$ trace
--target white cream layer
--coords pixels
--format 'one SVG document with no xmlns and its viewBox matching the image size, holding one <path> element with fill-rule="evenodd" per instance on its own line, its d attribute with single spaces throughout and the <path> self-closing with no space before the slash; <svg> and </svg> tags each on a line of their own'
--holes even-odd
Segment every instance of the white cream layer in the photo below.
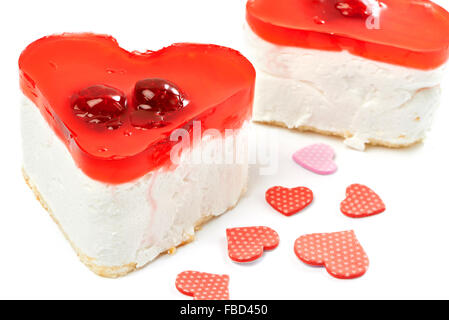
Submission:
<svg viewBox="0 0 449 320">
<path fill-rule="evenodd" d="M 160 254 L 190 239 L 194 234 L 194 228 L 197 223 L 210 216 L 218 216 L 234 206 L 246 189 L 248 173 L 247 157 L 238 163 L 230 164 L 192 164 L 182 161 L 177 168 L 172 171 L 159 170 L 151 172 L 132 182 L 115 185 L 99 182 L 85 175 L 76 165 L 71 155 L 63 143 L 55 134 L 41 115 L 39 109 L 25 98 L 21 111 L 21 120 L 23 140 L 23 161 L 24 169 L 48 205 L 51 211 L 74 246 L 85 255 L 93 259 L 92 263 L 97 266 L 118 267 L 132 263 L 138 268 L 153 260 Z M 202 144 L 203 149 L 214 150 L 214 144 L 221 144 L 224 140 L 216 138 Z M 220 155 L 211 155 L 219 159 Z"/>
<path fill-rule="evenodd" d="M 245 30 L 247 42 L 247 54 L 255 65 L 257 70 L 256 90 L 253 120 L 264 122 L 276 122 L 291 128 L 310 128 L 347 137 L 345 143 L 349 146 L 360 150 L 364 149 L 366 143 L 371 142 L 394 146 L 408 145 L 423 139 L 431 124 L 434 113 L 439 104 L 441 90 L 439 85 L 443 78 L 445 66 L 429 71 L 419 70 L 375 61 L 356 56 L 346 52 L 334 52 L 275 45 L 262 39 L 246 25 Z"/>
</svg>

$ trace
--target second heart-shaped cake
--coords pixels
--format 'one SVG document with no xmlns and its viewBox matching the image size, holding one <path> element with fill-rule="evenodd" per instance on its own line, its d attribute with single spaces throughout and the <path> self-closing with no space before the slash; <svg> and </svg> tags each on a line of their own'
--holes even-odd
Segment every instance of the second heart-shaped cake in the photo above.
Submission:
<svg viewBox="0 0 449 320">
<path fill-rule="evenodd" d="M 268 227 L 261 226 L 259 227 L 249 227 L 233 228 L 227 229 L 228 251 L 229 256 L 233 261 L 240 262 L 249 262 L 259 259 L 263 254 L 264 250 L 271 250 L 276 248 L 279 244 L 279 237 L 276 231 Z"/>
<path fill-rule="evenodd" d="M 366 273 L 369 265 L 369 261 L 365 252 L 356 237 L 354 231 L 344 231 L 340 232 L 315 234 L 304 235 L 297 239 L 294 246 L 294 250 L 298 258 L 305 263 L 314 266 L 324 266 L 329 274 L 337 278 L 344 279 L 350 279 L 359 277 Z"/>
<path fill-rule="evenodd" d="M 276 210 L 282 214 L 286 216 L 290 216 L 297 213 L 305 208 L 310 205 L 313 200 L 313 192 L 309 189 L 305 187 L 287 188 L 279 186 L 275 186 L 267 190 L 266 195 L 266 201 Z"/>
</svg>

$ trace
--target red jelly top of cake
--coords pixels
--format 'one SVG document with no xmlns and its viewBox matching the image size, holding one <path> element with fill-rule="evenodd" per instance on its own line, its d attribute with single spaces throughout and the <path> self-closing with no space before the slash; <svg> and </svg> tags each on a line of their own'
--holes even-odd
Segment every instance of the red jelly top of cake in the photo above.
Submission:
<svg viewBox="0 0 449 320">
<path fill-rule="evenodd" d="M 275 0 L 249 0 L 247 4 L 247 21 L 253 31 L 262 38 L 274 44 L 324 50 L 342 51 L 346 50 L 355 55 L 375 60 L 424 70 L 437 68 L 447 61 L 449 52 L 449 13 L 439 6 L 427 0 Z"/>
<path fill-rule="evenodd" d="M 239 128 L 251 115 L 255 77 L 255 72 L 251 64 L 238 52 L 228 48 L 212 45 L 188 44 L 176 44 L 155 52 L 138 53 L 123 50 L 112 37 L 92 34 L 65 34 L 41 38 L 25 49 L 19 60 L 21 88 L 25 95 L 35 103 L 50 126 L 66 145 L 78 166 L 91 178 L 108 183 L 121 183 L 130 181 L 162 166 L 170 166 L 170 149 L 176 142 L 169 141 L 171 132 L 178 128 L 190 129 L 194 120 L 200 120 L 203 130 L 210 128 L 221 130 Z"/>
</svg>

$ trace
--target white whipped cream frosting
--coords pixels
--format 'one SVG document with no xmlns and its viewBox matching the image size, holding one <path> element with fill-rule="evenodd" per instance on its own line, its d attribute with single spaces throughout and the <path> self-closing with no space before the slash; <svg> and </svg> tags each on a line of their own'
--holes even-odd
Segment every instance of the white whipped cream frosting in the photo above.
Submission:
<svg viewBox="0 0 449 320">
<path fill-rule="evenodd" d="M 163 169 L 150 172 L 137 180 L 126 183 L 114 185 L 93 180 L 77 167 L 71 155 L 64 144 L 54 133 L 33 103 L 26 99 L 21 109 L 21 120 L 23 140 L 23 166 L 32 183 L 39 191 L 50 210 L 73 245 L 83 254 L 91 258 L 91 262 L 97 266 L 116 267 L 133 264 L 138 268 L 153 260 L 160 254 L 189 240 L 193 237 L 197 223 L 208 217 L 221 215 L 236 204 L 246 189 L 248 173 L 247 157 L 235 164 L 193 164 L 182 161 L 174 170 L 168 171 Z M 224 143 L 218 139 L 207 139 L 201 147 L 215 150 L 213 143 Z M 237 135 L 244 134 L 241 130 Z"/>
</svg>

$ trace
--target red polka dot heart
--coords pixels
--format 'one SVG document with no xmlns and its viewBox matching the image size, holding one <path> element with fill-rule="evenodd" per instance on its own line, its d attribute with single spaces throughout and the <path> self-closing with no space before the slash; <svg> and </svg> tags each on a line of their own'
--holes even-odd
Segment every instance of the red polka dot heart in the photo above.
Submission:
<svg viewBox="0 0 449 320">
<path fill-rule="evenodd" d="M 367 272 L 369 265 L 369 260 L 366 253 L 357 239 L 354 231 L 344 231 L 342 232 L 305 234 L 296 240 L 294 246 L 294 252 L 301 261 L 312 266 L 324 266 L 329 274 L 336 278 L 343 279 L 352 279 L 362 276 Z M 271 250 L 278 247 L 280 240 L 278 233 L 269 227 L 262 226 L 248 227 L 230 228 L 226 230 L 228 245 L 228 254 L 231 260 L 242 263 L 255 261 L 261 257 L 266 250 Z M 176 282 L 177 289 L 183 294 L 194 297 L 195 300 L 229 300 L 229 276 L 212 274 L 193 271 L 187 271 L 178 275 Z M 367 217 L 385 211 L 385 205 L 380 197 L 371 189 L 363 185 L 353 184 L 346 189 L 346 199 L 341 202 L 340 210 L 346 215 L 353 218 Z M 288 188 L 276 186 L 267 190 L 265 197 L 267 202 L 276 210 L 286 216 L 290 216 L 304 209 L 312 203 L 314 196 L 312 191 L 306 187 Z"/>
<path fill-rule="evenodd" d="M 282 214 L 286 216 L 290 216 L 302 210 L 311 204 L 313 200 L 313 192 L 309 189 L 305 187 L 299 187 L 290 189 L 278 186 L 276 186 L 267 190 L 266 195 L 266 201 L 276 210 Z"/>
<path fill-rule="evenodd" d="M 267 227 L 262 226 L 260 227 L 248 227 L 227 229 L 228 251 L 229 257 L 236 262 L 250 262 L 260 258 L 263 254 L 264 250 L 274 250 L 279 244 L 279 237 L 276 231 Z"/>
<path fill-rule="evenodd" d="M 384 203 L 380 197 L 376 193 L 366 186 L 358 184 L 353 184 L 348 187 L 346 191 L 346 199 L 341 202 L 340 208 L 342 213 L 349 217 L 356 218 L 360 218 L 375 215 L 384 212 L 386 208 Z"/>
<path fill-rule="evenodd" d="M 194 298 L 194 300 L 229 300 L 229 275 L 219 275 L 194 271 L 185 271 L 178 275 L 175 284 L 177 289 L 183 294 Z"/>
<path fill-rule="evenodd" d="M 297 239 L 294 246 L 294 250 L 298 258 L 305 263 L 314 266 L 324 266 L 330 275 L 340 279 L 351 279 L 359 277 L 366 273 L 369 265 L 369 261 L 367 255 L 358 241 L 353 231 L 345 231 L 341 232 L 314 234 L 304 235 Z"/>
</svg>

